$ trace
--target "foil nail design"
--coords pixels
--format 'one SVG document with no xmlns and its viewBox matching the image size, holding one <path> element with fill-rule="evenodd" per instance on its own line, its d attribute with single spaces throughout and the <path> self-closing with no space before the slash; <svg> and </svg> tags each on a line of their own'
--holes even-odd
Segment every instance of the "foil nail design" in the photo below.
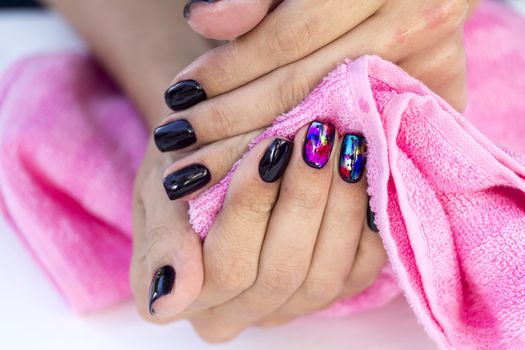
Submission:
<svg viewBox="0 0 525 350">
<path fill-rule="evenodd" d="M 367 149 L 365 137 L 357 134 L 346 134 L 343 139 L 339 162 L 339 172 L 342 179 L 349 183 L 355 183 L 360 180 L 364 172 L 366 161 L 366 153 Z"/>
<path fill-rule="evenodd" d="M 333 124 L 315 121 L 310 124 L 307 132 L 303 150 L 303 157 L 306 164 L 313 168 L 320 169 L 324 167 L 329 161 L 334 141 L 336 127 Z"/>
</svg>

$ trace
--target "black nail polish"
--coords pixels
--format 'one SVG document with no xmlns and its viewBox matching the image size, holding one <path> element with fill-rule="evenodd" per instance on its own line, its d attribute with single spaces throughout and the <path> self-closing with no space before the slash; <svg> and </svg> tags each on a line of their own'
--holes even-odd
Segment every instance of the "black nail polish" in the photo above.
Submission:
<svg viewBox="0 0 525 350">
<path fill-rule="evenodd" d="M 184 7 L 183 14 L 184 18 L 188 19 L 190 14 L 191 5 L 197 2 L 213 3 L 214 2 L 218 0 L 188 0 L 185 5 Z"/>
<path fill-rule="evenodd" d="M 290 141 L 282 139 L 275 139 L 267 149 L 260 161 L 259 166 L 259 174 L 263 181 L 270 183 L 277 181 L 284 173 L 291 157 L 293 148 L 293 143 Z"/>
<path fill-rule="evenodd" d="M 158 127 L 154 131 L 154 140 L 157 147 L 161 152 L 164 152 L 178 150 L 186 147 L 196 142 L 196 138 L 194 130 L 190 123 L 185 120 L 177 120 Z"/>
<path fill-rule="evenodd" d="M 188 108 L 199 103 L 207 98 L 206 94 L 201 85 L 197 81 L 193 80 L 185 80 L 177 83 L 168 88 L 165 93 L 165 101 L 168 107 L 175 111 L 183 110 Z"/>
<path fill-rule="evenodd" d="M 370 229 L 375 232 L 379 232 L 379 230 L 375 222 L 375 213 L 371 210 L 370 203 L 368 203 L 367 214 L 367 222 Z"/>
<path fill-rule="evenodd" d="M 155 315 L 155 311 L 153 307 L 155 301 L 162 297 L 171 293 L 174 287 L 176 274 L 174 268 L 168 265 L 158 268 L 153 277 L 152 281 L 150 285 L 149 298 L 149 310 L 151 315 Z"/>
<path fill-rule="evenodd" d="M 209 170 L 204 166 L 200 164 L 193 164 L 179 170 L 165 177 L 163 181 L 163 185 L 170 200 L 175 200 L 193 192 L 194 192 L 203 187 L 211 180 L 211 176 Z"/>
</svg>

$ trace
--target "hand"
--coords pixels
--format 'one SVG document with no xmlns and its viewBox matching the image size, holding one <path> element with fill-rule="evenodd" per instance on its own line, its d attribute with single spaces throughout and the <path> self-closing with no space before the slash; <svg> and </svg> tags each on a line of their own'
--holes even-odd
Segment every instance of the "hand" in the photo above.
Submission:
<svg viewBox="0 0 525 350">
<path fill-rule="evenodd" d="M 285 0 L 250 32 L 201 56 L 174 78 L 175 84 L 165 92 L 167 104 L 177 112 L 167 118 L 164 125 L 184 118 L 184 127 L 175 125 L 171 135 L 172 142 L 165 145 L 164 150 L 175 150 L 192 145 L 201 145 L 265 127 L 277 116 L 287 111 L 304 99 L 321 78 L 347 57 L 355 58 L 365 54 L 376 54 L 396 63 L 415 77 L 421 80 L 460 111 L 465 107 L 465 61 L 463 45 L 463 25 L 469 10 L 469 2 L 465 0 L 411 0 L 333 1 L 305 0 L 299 1 Z M 218 6 L 220 2 L 205 6 Z M 174 142 L 182 138 L 185 142 Z"/>
<path fill-rule="evenodd" d="M 202 255 L 198 252 L 200 243 L 194 240 L 197 236 L 186 223 L 184 200 L 167 201 L 159 189 L 159 170 L 166 166 L 160 161 L 156 170 L 146 172 L 137 182 L 134 231 L 135 244 L 132 273 L 132 284 L 138 308 L 146 319 L 160 324 L 187 317 L 204 340 L 215 342 L 231 339 L 248 326 L 255 324 L 266 326 L 280 324 L 301 315 L 321 309 L 340 299 L 354 295 L 371 285 L 387 260 L 379 235 L 366 225 L 367 199 L 364 171 L 364 140 L 356 135 L 346 137 L 346 148 L 335 134 L 335 127 L 318 123 L 301 129 L 293 142 L 266 140 L 257 145 L 242 162 L 234 174 L 224 205 L 202 246 Z M 175 162 L 166 172 L 174 179 L 173 172 L 183 173 L 189 164 L 198 164 L 211 170 L 209 182 L 199 188 L 194 195 L 221 179 L 239 156 L 237 150 L 244 150 L 253 134 L 220 141 Z M 157 276 L 152 283 L 153 289 L 148 300 L 148 285 L 152 276 Z M 166 189 L 180 188 L 167 181 Z M 346 150 L 340 163 L 341 148 Z M 318 152 L 311 152 L 313 146 Z"/>
</svg>

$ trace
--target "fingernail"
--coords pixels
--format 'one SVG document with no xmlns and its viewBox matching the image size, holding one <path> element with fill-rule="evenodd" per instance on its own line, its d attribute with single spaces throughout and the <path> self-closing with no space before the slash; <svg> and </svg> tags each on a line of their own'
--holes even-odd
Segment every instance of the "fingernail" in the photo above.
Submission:
<svg viewBox="0 0 525 350">
<path fill-rule="evenodd" d="M 153 307 L 155 302 L 160 298 L 171 293 L 173 289 L 175 281 L 176 274 L 174 268 L 168 265 L 158 268 L 153 277 L 152 281 L 150 285 L 149 298 L 149 310 L 151 315 L 155 315 L 155 311 Z"/>
<path fill-rule="evenodd" d="M 335 133 L 335 128 L 334 124 L 315 121 L 310 124 L 307 132 L 303 152 L 303 157 L 307 165 L 319 169 L 323 168 L 329 161 L 333 145 Z"/>
<path fill-rule="evenodd" d="M 218 0 L 188 0 L 185 5 L 184 7 L 183 14 L 184 18 L 188 19 L 190 14 L 190 10 L 192 5 L 197 2 L 213 3 L 214 2 Z"/>
<path fill-rule="evenodd" d="M 185 80 L 177 83 L 168 88 L 165 93 L 165 102 L 169 108 L 175 111 L 183 110 L 188 108 L 204 100 L 207 98 L 206 94 L 201 85 L 197 81 L 193 80 Z"/>
<path fill-rule="evenodd" d="M 370 203 L 368 203 L 367 214 L 367 222 L 370 229 L 375 232 L 379 232 L 379 230 L 375 222 L 375 213 L 371 210 Z"/>
<path fill-rule="evenodd" d="M 193 192 L 194 192 L 203 187 L 211 180 L 211 176 L 209 170 L 204 166 L 200 164 L 193 164 L 179 170 L 165 177 L 163 183 L 166 192 L 170 200 L 175 200 Z"/>
<path fill-rule="evenodd" d="M 363 136 L 355 134 L 346 134 L 343 139 L 339 163 L 339 172 L 342 179 L 349 183 L 355 183 L 359 181 L 363 175 L 366 162 L 366 152 L 367 150 L 365 138 Z"/>
<path fill-rule="evenodd" d="M 185 120 L 177 120 L 158 127 L 154 131 L 154 140 L 157 147 L 161 152 L 164 152 L 182 149 L 196 142 L 196 136 L 193 128 L 189 122 Z"/>
<path fill-rule="evenodd" d="M 278 180 L 284 173 L 291 157 L 293 148 L 293 143 L 290 141 L 282 139 L 275 139 L 267 149 L 261 159 L 259 165 L 259 173 L 262 180 L 268 183 L 272 183 Z"/>
</svg>

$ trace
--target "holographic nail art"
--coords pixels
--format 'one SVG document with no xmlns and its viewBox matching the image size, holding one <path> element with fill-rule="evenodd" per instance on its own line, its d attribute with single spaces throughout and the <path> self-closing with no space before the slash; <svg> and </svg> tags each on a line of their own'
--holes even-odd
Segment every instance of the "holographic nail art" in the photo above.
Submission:
<svg viewBox="0 0 525 350">
<path fill-rule="evenodd" d="M 341 151 L 339 165 L 339 171 L 343 180 L 350 183 L 355 183 L 360 180 L 364 171 L 366 160 L 366 154 L 367 148 L 365 139 L 363 136 L 355 134 L 348 134 L 344 136 Z"/>
<path fill-rule="evenodd" d="M 335 133 L 335 128 L 334 124 L 315 121 L 310 124 L 307 132 L 303 150 L 303 157 L 307 165 L 319 169 L 323 168 L 328 163 L 331 153 L 333 145 Z"/>
</svg>

